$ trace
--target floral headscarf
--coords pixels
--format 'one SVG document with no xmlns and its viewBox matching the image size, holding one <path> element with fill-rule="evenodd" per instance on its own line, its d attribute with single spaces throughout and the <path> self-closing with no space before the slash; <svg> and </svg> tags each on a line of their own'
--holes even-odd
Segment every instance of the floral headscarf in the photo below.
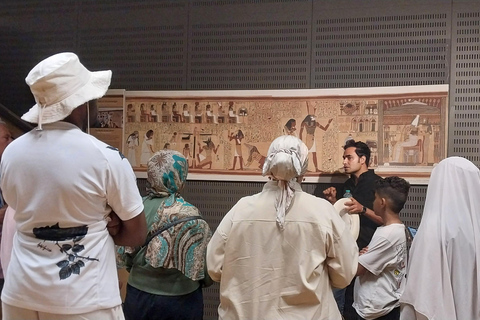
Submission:
<svg viewBox="0 0 480 320">
<path fill-rule="evenodd" d="M 147 191 L 149 196 L 166 197 L 177 194 L 182 189 L 188 174 L 188 163 L 181 153 L 173 150 L 163 150 L 154 154 L 148 161 L 147 178 L 149 185 Z"/>
<path fill-rule="evenodd" d="M 149 185 L 147 189 L 148 195 L 144 203 L 154 198 L 164 198 L 157 210 L 152 224 L 148 226 L 147 239 L 158 231 L 170 225 L 167 229 L 154 236 L 146 247 L 138 248 L 124 247 L 124 251 L 118 249 L 119 266 L 123 266 L 121 261 L 126 261 L 125 254 L 133 256 L 143 250 L 145 263 L 155 268 L 177 269 L 187 277 L 195 281 L 205 279 L 205 255 L 208 242 L 211 236 L 211 232 L 207 222 L 199 217 L 200 213 L 197 208 L 184 200 L 179 193 L 185 183 L 188 172 L 188 163 L 181 153 L 173 150 L 161 150 L 153 155 L 148 162 L 147 179 Z M 191 218 L 195 218 L 172 225 L 177 220 Z"/>
<path fill-rule="evenodd" d="M 282 230 L 284 229 L 285 218 L 286 212 L 290 206 L 294 195 L 294 186 L 297 177 L 304 175 L 308 166 L 308 149 L 304 143 L 299 139 L 291 135 L 284 135 L 275 139 L 270 146 L 263 168 L 263 176 L 268 175 L 278 182 L 279 192 L 276 199 L 275 204 L 277 218 L 276 219 L 278 227 Z"/>
</svg>

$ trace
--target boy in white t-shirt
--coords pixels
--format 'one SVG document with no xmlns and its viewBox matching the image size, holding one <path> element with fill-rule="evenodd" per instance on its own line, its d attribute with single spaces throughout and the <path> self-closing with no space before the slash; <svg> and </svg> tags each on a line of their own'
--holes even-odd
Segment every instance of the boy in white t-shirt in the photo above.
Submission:
<svg viewBox="0 0 480 320">
<path fill-rule="evenodd" d="M 360 251 L 356 282 L 354 288 L 354 302 L 353 306 L 357 312 L 359 320 L 367 319 L 399 320 L 399 299 L 404 289 L 406 273 L 407 255 L 405 227 L 399 217 L 399 213 L 406 202 L 410 186 L 408 182 L 398 177 L 387 177 L 376 182 L 375 191 L 375 199 L 373 205 L 374 212 L 383 219 L 383 225 L 377 228 L 368 246 Z"/>
</svg>

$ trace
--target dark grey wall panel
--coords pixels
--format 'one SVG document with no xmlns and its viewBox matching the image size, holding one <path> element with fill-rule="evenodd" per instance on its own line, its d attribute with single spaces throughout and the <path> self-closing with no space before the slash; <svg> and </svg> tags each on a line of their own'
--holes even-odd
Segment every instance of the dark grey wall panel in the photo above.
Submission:
<svg viewBox="0 0 480 320">
<path fill-rule="evenodd" d="M 45 1 L 23 1 L 1 0 L 0 5 L 0 97 L 1 103 L 10 108 L 16 113 L 21 115 L 34 104 L 33 98 L 24 80 L 31 68 L 39 61 L 59 51 L 76 51 L 77 19 L 76 2 L 54 1 L 49 1 L 48 5 L 44 5 Z"/>
<path fill-rule="evenodd" d="M 208 89 L 287 89 L 308 88 L 310 72 L 310 30 L 311 2 L 303 0 L 265 1 L 245 1 L 240 0 L 220 1 L 192 1 L 190 10 L 189 65 L 188 88 L 197 90 Z"/>
<path fill-rule="evenodd" d="M 108 68 L 113 70 L 112 88 L 117 88 L 135 90 L 177 90 L 186 89 L 187 59 L 187 36 L 188 2 L 183 0 L 172 1 L 83 1 L 79 14 L 79 43 L 78 50 L 85 62 L 93 69 L 104 69 Z"/>
<path fill-rule="evenodd" d="M 400 218 L 406 225 L 411 227 L 418 228 L 421 220 L 421 216 L 423 211 L 426 194 L 427 186 L 421 185 L 412 185 L 410 189 L 406 204 L 400 214 Z"/>
<path fill-rule="evenodd" d="M 314 50 L 312 59 L 313 71 L 311 88 L 338 88 L 361 87 L 400 86 L 435 84 L 443 84 L 448 82 L 448 56 L 450 40 L 450 7 L 446 1 L 425 1 L 410 1 L 408 5 L 400 5 L 392 1 L 344 1 L 328 6 L 322 1 L 314 1 L 313 14 L 313 36 L 312 45 Z"/>
<path fill-rule="evenodd" d="M 456 155 L 465 157 L 470 160 L 478 166 L 480 166 L 480 64 L 480 2 L 476 1 L 472 2 L 460 1 L 456 1 L 457 3 L 453 6 L 452 51 L 452 56 L 451 60 L 452 68 L 452 76 L 450 88 L 450 106 L 449 125 L 448 148 L 448 156 Z"/>
</svg>

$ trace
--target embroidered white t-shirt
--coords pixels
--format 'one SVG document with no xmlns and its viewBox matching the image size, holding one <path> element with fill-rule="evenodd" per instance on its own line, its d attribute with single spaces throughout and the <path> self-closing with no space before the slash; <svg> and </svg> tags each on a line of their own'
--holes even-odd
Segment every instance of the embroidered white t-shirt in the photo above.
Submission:
<svg viewBox="0 0 480 320">
<path fill-rule="evenodd" d="M 3 154 L 1 166 L 1 186 L 6 202 L 16 210 L 15 217 L 17 228 L 6 282 L 2 294 L 2 301 L 13 306 L 45 312 L 63 314 L 75 314 L 113 307 L 121 304 L 116 268 L 114 243 L 106 228 L 106 217 L 112 210 L 123 220 L 129 220 L 141 213 L 143 206 L 133 171 L 127 159 L 116 149 L 81 131 L 77 126 L 64 122 L 43 125 L 43 131 L 32 130 L 12 142 Z"/>
</svg>

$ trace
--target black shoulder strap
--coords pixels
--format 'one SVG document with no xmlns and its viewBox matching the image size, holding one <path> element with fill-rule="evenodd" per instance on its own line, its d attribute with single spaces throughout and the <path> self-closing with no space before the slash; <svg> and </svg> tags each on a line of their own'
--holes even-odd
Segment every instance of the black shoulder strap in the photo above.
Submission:
<svg viewBox="0 0 480 320">
<path fill-rule="evenodd" d="M 204 219 L 200 216 L 190 216 L 192 217 L 187 217 L 176 220 L 166 225 L 162 228 L 158 230 L 149 236 L 146 241 L 144 245 L 144 247 L 148 245 L 151 240 L 158 235 L 169 228 L 178 224 L 184 222 L 197 219 Z"/>
<path fill-rule="evenodd" d="M 407 259 L 407 264 L 408 266 L 409 255 L 410 249 L 413 239 L 414 236 L 408 227 L 406 225 L 404 226 L 405 230 L 406 241 Z"/>
</svg>

